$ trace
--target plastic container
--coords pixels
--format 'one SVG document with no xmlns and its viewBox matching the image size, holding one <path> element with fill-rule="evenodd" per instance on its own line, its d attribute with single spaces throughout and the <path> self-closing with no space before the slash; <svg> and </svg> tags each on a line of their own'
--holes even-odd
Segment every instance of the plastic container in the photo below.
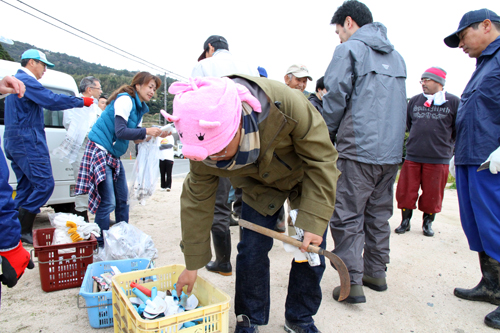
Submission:
<svg viewBox="0 0 500 333">
<path fill-rule="evenodd" d="M 199 308 L 174 315 L 151 320 L 143 319 L 134 308 L 128 298 L 135 296 L 131 291 L 130 282 L 142 283 L 147 288 L 157 287 L 159 291 L 171 290 L 185 267 L 181 265 L 170 265 L 168 266 L 123 274 L 113 277 L 112 283 L 113 301 L 114 333 L 149 333 L 153 332 L 160 333 L 176 333 L 183 323 L 199 319 L 203 319 L 202 323 L 191 327 L 182 329 L 181 333 L 213 333 L 217 332 L 228 333 L 229 328 L 228 313 L 230 306 L 230 297 L 202 277 L 198 276 L 194 286 L 193 292 L 199 300 L 200 304 Z M 148 280 L 144 283 L 144 278 L 155 276 L 157 281 Z"/>
<path fill-rule="evenodd" d="M 45 229 L 37 229 L 33 230 L 33 236 L 34 256 L 38 258 L 38 264 L 42 290 L 48 292 L 71 288 L 80 287 L 83 281 L 88 266 L 93 263 L 93 258 L 94 252 L 97 248 L 97 241 L 93 235 L 87 240 L 74 243 L 51 245 L 55 228 L 47 228 Z"/>
<path fill-rule="evenodd" d="M 122 273 L 146 269 L 150 260 L 145 258 L 141 259 L 129 259 L 110 261 L 97 262 L 88 266 L 79 294 L 81 296 L 85 299 L 86 306 L 80 306 L 79 302 L 80 298 L 77 298 L 77 302 L 78 308 L 87 308 L 90 325 L 94 328 L 101 328 L 113 326 L 112 294 L 112 290 L 105 292 L 93 292 L 93 288 L 94 280 L 91 276 L 99 276 L 104 273 L 110 272 L 112 271 L 111 266 L 116 266 L 120 271 Z"/>
</svg>

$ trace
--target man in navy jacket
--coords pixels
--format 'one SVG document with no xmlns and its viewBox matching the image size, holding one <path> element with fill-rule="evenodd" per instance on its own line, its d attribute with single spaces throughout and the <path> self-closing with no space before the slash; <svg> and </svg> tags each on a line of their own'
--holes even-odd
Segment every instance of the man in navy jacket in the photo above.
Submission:
<svg viewBox="0 0 500 333">
<path fill-rule="evenodd" d="M 11 165 L 17 179 L 17 194 L 15 198 L 15 206 L 19 213 L 18 217 L 21 224 L 21 240 L 32 245 L 32 228 L 34 220 L 41 207 L 47 202 L 53 192 L 54 186 L 49 152 L 44 131 L 44 119 L 43 108 L 54 111 L 78 107 L 88 106 L 92 104 L 92 98 L 80 98 L 60 94 L 56 94 L 45 88 L 38 82 L 44 74 L 47 67 L 52 68 L 53 64 L 47 61 L 45 54 L 37 50 L 31 49 L 24 52 L 21 58 L 22 68 L 14 76 L 25 84 L 27 90 L 22 98 L 12 95 L 7 96 L 5 103 L 5 122 L 4 147 L 6 156 L 11 161 Z"/>
<path fill-rule="evenodd" d="M 484 301 L 500 306 L 500 174 L 500 96 L 500 17 L 488 8 L 467 12 L 462 18 L 457 31 L 444 39 L 445 44 L 452 48 L 459 47 L 472 58 L 476 58 L 476 69 L 462 94 L 457 113 L 455 156 L 450 163 L 450 173 L 456 172 L 456 180 L 462 226 L 467 238 L 471 250 L 478 252 L 482 276 L 480 283 L 472 289 L 455 288 L 454 293 L 457 297 L 474 301 Z M 484 321 L 489 327 L 500 328 L 500 307 L 485 317 Z"/>
<path fill-rule="evenodd" d="M 34 265 L 30 258 L 30 254 L 25 250 L 20 240 L 20 226 L 17 217 L 18 213 L 15 209 L 12 197 L 12 189 L 8 183 L 9 173 L 7 164 L 0 147 L 0 229 L 2 232 L 0 236 L 0 259 L 2 270 L 2 274 L 0 274 L 0 281 L 10 288 L 16 285 L 19 278 L 23 275 L 25 268 L 33 269 Z M 0 80 L 0 99 L 6 96 L 1 95 L 13 93 L 17 98 L 21 98 L 25 92 L 25 87 L 23 83 L 15 78 L 8 76 Z"/>
</svg>

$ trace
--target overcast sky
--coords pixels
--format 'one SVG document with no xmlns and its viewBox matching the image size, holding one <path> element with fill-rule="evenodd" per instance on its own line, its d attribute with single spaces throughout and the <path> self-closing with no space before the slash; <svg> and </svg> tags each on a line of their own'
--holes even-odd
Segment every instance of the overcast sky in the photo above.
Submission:
<svg viewBox="0 0 500 333">
<path fill-rule="evenodd" d="M 216 34 L 224 36 L 228 41 L 230 50 L 234 55 L 254 66 L 263 66 L 271 79 L 282 81 L 287 68 L 294 63 L 304 63 L 315 80 L 323 76 L 339 40 L 330 21 L 337 7 L 341 5 L 343 1 L 284 1 L 268 0 L 240 1 L 194 0 L 180 1 L 158 0 L 154 1 L 108 0 L 87 2 L 62 0 L 22 1 L 60 20 L 130 53 L 188 78 L 202 50 L 204 42 L 209 35 Z M 421 92 L 419 81 L 422 73 L 431 66 L 440 66 L 448 72 L 446 90 L 460 96 L 475 67 L 475 59 L 471 59 L 459 49 L 451 49 L 445 46 L 442 39 L 456 30 L 462 15 L 468 11 L 487 7 L 500 15 L 500 0 L 467 1 L 461 0 L 406 1 L 402 0 L 367 0 L 363 2 L 371 9 L 375 21 L 383 23 L 388 28 L 388 38 L 405 60 L 408 74 L 406 86 L 408 98 Z M 145 66 L 126 59 L 43 22 L 0 1 L 0 36 L 32 44 L 38 47 L 79 57 L 84 60 L 119 69 L 155 71 Z M 4 0 L 9 3 L 58 25 L 62 25 L 14 0 Z M 314 91 L 315 81 L 308 83 L 307 90 Z M 78 35 L 82 34 L 65 27 Z"/>
</svg>

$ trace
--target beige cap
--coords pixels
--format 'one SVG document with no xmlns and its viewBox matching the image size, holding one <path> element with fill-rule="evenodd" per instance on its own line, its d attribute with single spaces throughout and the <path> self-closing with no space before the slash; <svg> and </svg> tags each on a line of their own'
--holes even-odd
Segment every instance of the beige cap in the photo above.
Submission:
<svg viewBox="0 0 500 333">
<path fill-rule="evenodd" d="M 311 81 L 312 81 L 312 77 L 309 74 L 307 67 L 304 65 L 299 64 L 295 64 L 291 66 L 290 66 L 287 71 L 286 74 L 293 74 L 295 77 L 300 78 L 306 77 Z"/>
</svg>

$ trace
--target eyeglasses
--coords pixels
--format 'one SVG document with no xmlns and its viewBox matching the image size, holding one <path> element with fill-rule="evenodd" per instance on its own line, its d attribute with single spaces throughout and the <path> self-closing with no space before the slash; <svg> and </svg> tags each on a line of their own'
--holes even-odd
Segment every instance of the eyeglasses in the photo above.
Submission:
<svg viewBox="0 0 500 333">
<path fill-rule="evenodd" d="M 425 82 L 432 80 L 427 78 L 426 78 L 424 79 L 423 79 L 419 81 L 421 83 L 419 84 L 427 83 Z"/>
<path fill-rule="evenodd" d="M 102 91 L 102 87 L 89 87 L 92 89 L 97 89 L 101 91 Z"/>
<path fill-rule="evenodd" d="M 47 64 L 39 60 L 35 59 L 32 59 L 36 61 L 35 62 L 39 63 L 37 64 L 42 64 L 42 65 L 45 69 L 47 66 Z"/>
</svg>

